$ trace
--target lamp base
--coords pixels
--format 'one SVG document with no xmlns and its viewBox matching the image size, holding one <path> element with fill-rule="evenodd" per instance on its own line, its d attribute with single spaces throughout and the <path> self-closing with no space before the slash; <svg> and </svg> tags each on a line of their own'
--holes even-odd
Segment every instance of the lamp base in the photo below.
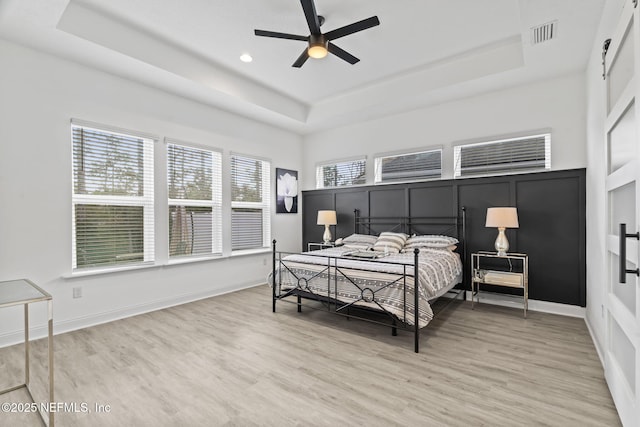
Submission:
<svg viewBox="0 0 640 427">
<path fill-rule="evenodd" d="M 499 232 L 495 242 L 495 247 L 498 256 L 506 256 L 509 248 L 509 243 L 507 238 L 505 234 L 505 227 L 498 227 Z"/>
<path fill-rule="evenodd" d="M 323 242 L 325 245 L 329 245 L 331 241 L 332 237 L 330 229 L 330 226 L 327 224 L 325 224 L 325 230 L 323 236 Z"/>
</svg>

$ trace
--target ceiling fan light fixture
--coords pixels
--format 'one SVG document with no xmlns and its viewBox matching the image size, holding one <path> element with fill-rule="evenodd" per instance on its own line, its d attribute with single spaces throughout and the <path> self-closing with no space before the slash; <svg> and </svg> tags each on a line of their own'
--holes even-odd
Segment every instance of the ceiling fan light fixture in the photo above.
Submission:
<svg viewBox="0 0 640 427">
<path fill-rule="evenodd" d="M 307 43 L 306 47 L 292 65 L 295 68 L 301 68 L 309 58 L 324 58 L 330 53 L 336 56 L 352 65 L 357 64 L 360 60 L 348 52 L 335 45 L 333 41 L 340 38 L 380 25 L 380 21 L 378 17 L 374 16 L 337 28 L 323 34 L 320 28 L 325 21 L 323 16 L 317 14 L 314 2 L 314 0 L 300 0 L 302 7 L 310 32 L 309 36 L 300 35 L 280 32 L 255 29 L 253 33 L 257 36 L 302 41 Z"/>
<path fill-rule="evenodd" d="M 328 53 L 327 42 L 323 35 L 315 35 L 311 34 L 309 42 L 309 46 L 307 52 L 309 56 L 316 59 L 320 59 L 326 57 Z"/>
<path fill-rule="evenodd" d="M 322 45 L 314 45 L 316 46 L 311 46 L 308 48 L 308 52 L 309 56 L 316 59 L 320 59 L 326 57 L 328 53 L 328 51 L 326 47 Z"/>
</svg>

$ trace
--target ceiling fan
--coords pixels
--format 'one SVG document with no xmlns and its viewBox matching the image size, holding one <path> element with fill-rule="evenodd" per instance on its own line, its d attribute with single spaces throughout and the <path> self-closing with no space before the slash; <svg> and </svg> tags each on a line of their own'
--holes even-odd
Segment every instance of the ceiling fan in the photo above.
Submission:
<svg viewBox="0 0 640 427">
<path fill-rule="evenodd" d="M 308 43 L 308 46 L 293 64 L 293 67 L 300 68 L 306 61 L 309 57 L 318 58 L 323 58 L 330 52 L 353 65 L 359 61 L 359 59 L 332 43 L 333 40 L 370 28 L 380 24 L 379 17 L 375 16 L 338 28 L 323 34 L 320 29 L 325 20 L 324 17 L 317 14 L 313 0 L 300 0 L 308 25 L 310 31 L 310 35 L 306 36 L 277 32 L 261 30 L 255 29 L 255 35 L 259 36 L 304 41 Z"/>
</svg>

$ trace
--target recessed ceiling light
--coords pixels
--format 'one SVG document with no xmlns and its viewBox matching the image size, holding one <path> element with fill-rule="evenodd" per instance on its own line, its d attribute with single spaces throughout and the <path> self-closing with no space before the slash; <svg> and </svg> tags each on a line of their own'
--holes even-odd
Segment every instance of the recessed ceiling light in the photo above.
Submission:
<svg viewBox="0 0 640 427">
<path fill-rule="evenodd" d="M 247 63 L 252 62 L 253 58 L 249 54 L 245 53 L 241 55 L 240 58 L 241 61 Z"/>
</svg>

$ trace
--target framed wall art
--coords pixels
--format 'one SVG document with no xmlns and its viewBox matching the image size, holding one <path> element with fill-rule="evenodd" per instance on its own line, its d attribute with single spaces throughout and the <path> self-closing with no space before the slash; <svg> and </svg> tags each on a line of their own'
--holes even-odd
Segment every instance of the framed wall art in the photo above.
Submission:
<svg viewBox="0 0 640 427">
<path fill-rule="evenodd" d="M 276 213 L 298 213 L 298 172 L 293 170 L 284 169 L 280 168 L 276 168 Z"/>
</svg>

